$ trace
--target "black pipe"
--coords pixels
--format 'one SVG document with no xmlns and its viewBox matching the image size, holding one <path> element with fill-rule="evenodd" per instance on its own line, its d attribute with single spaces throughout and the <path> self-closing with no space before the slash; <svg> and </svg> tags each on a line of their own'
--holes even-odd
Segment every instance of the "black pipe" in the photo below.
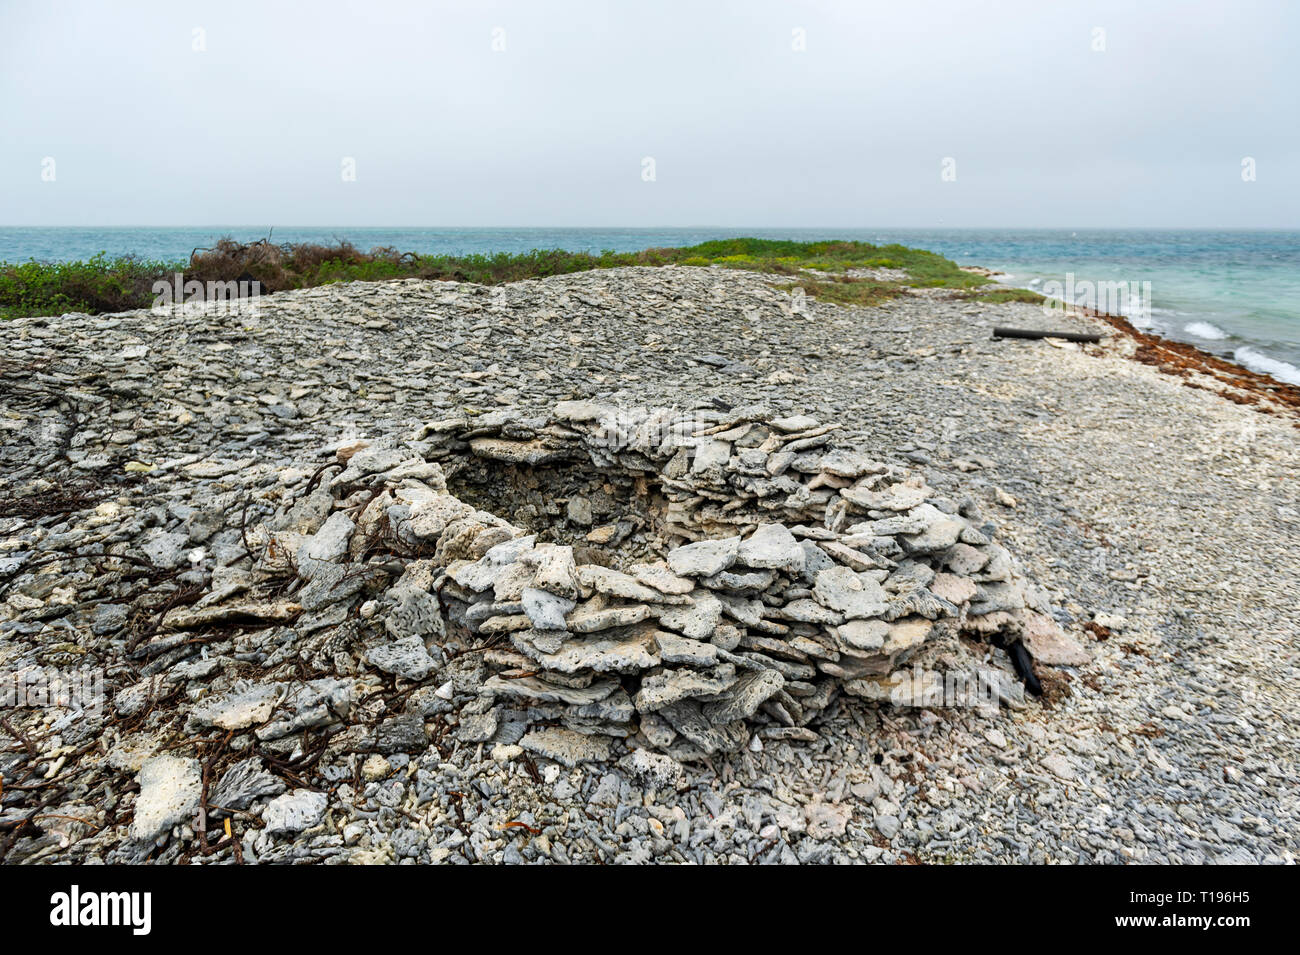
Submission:
<svg viewBox="0 0 1300 955">
<path fill-rule="evenodd" d="M 1001 338 L 1041 339 L 1050 337 L 1063 339 L 1068 341 L 1086 343 L 1099 343 L 1102 337 L 1100 334 L 1050 330 L 1035 330 L 995 327 L 992 334 L 995 339 Z"/>
<path fill-rule="evenodd" d="M 1031 656 L 1020 640 L 1016 640 L 1006 648 L 1015 669 L 1029 693 L 1038 696 L 1042 696 L 1042 687 L 1033 668 Z"/>
</svg>

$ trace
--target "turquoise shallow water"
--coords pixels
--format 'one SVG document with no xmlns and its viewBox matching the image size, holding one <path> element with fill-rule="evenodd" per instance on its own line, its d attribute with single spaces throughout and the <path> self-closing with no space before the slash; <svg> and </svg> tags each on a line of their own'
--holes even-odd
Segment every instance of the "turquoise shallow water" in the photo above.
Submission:
<svg viewBox="0 0 1300 955">
<path fill-rule="evenodd" d="M 746 236 L 801 239 L 846 238 L 880 243 L 893 242 L 935 250 L 963 264 L 977 264 L 1006 271 L 1005 281 L 1064 296 L 1068 286 L 1077 300 L 1085 300 L 1090 288 L 1098 291 L 1101 305 L 1114 304 L 1141 327 L 1193 344 L 1289 382 L 1300 385 L 1300 231 L 1114 230 L 727 229 L 702 227 L 665 229 L 489 228 L 275 228 L 273 240 L 329 242 L 342 237 L 365 249 L 382 244 L 423 253 L 518 252 L 538 248 L 629 251 L 655 246 L 688 245 L 715 238 Z M 84 259 L 100 251 L 176 260 L 226 234 L 247 242 L 267 235 L 265 227 L 210 226 L 190 228 L 0 228 L 0 261 Z"/>
</svg>

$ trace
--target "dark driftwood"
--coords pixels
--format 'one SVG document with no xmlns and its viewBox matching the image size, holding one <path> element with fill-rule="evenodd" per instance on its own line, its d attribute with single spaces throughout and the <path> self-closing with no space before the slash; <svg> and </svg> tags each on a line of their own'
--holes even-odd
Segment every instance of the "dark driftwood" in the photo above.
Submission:
<svg viewBox="0 0 1300 955">
<path fill-rule="evenodd" d="M 1067 331 L 1049 330 L 1036 330 L 995 327 L 993 331 L 993 338 L 1018 338 L 1027 339 L 1058 338 L 1074 342 L 1097 343 L 1101 341 L 1102 335 L 1094 333 L 1080 333 Z"/>
<path fill-rule="evenodd" d="M 1042 696 L 1042 686 L 1033 668 L 1032 659 L 1028 651 L 1020 640 L 1016 640 L 1006 648 L 1014 667 L 1024 684 L 1028 692 L 1034 695 Z"/>
</svg>

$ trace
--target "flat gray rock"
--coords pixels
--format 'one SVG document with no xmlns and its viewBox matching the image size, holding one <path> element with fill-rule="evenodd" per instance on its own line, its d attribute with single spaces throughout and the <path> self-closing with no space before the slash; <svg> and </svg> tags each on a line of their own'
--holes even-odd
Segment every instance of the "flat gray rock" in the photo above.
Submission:
<svg viewBox="0 0 1300 955">
<path fill-rule="evenodd" d="M 694 577 L 709 577 L 727 569 L 735 562 L 740 542 L 739 536 L 717 540 L 704 540 L 681 546 L 669 552 L 667 559 L 669 569 L 676 575 Z"/>
<path fill-rule="evenodd" d="M 683 602 L 680 597 L 668 595 L 661 591 L 640 583 L 628 574 L 595 565 L 582 565 L 577 568 L 577 578 L 582 585 L 593 588 L 597 592 L 622 599 L 644 603 L 649 602 Z"/>
<path fill-rule="evenodd" d="M 631 673 L 651 668 L 659 663 L 654 635 L 654 627 L 641 625 L 604 631 L 597 636 L 576 636 L 563 642 L 554 653 L 536 653 L 535 657 L 542 668 L 568 674 L 588 669 L 600 673 Z"/>
<path fill-rule="evenodd" d="M 584 687 L 570 687 L 551 683 L 537 677 L 523 677 L 507 679 L 494 675 L 483 684 L 483 690 L 501 697 L 525 699 L 543 702 L 558 702 L 573 705 L 582 705 L 594 703 L 606 698 L 620 686 L 616 680 L 597 680 Z"/>
<path fill-rule="evenodd" d="M 349 540 L 355 528 L 354 522 L 343 511 L 333 511 L 321 527 L 304 545 L 305 554 L 309 559 L 330 562 L 335 561 L 342 557 L 347 551 Z"/>
<path fill-rule="evenodd" d="M 680 701 L 700 696 L 710 696 L 725 692 L 735 685 L 737 680 L 733 666 L 725 665 L 706 671 L 687 669 L 669 669 L 644 677 L 634 699 L 637 709 L 642 712 L 653 712 Z"/>
<path fill-rule="evenodd" d="M 703 717 L 712 724 L 725 724 L 752 717 L 760 705 L 782 690 L 786 681 L 776 669 L 742 674 L 728 694 L 729 698 L 711 703 L 706 703 L 702 708 Z"/>
<path fill-rule="evenodd" d="M 649 618 L 652 613 L 651 608 L 645 605 L 605 607 L 585 604 L 573 611 L 567 618 L 567 628 L 575 633 L 586 634 L 633 625 Z"/>
<path fill-rule="evenodd" d="M 695 587 L 695 583 L 689 578 L 679 576 L 671 571 L 666 564 L 639 564 L 629 568 L 638 582 L 653 588 L 667 595 L 682 595 L 687 594 Z"/>
<path fill-rule="evenodd" d="M 846 567 L 836 566 L 818 571 L 813 592 L 813 599 L 824 607 L 837 612 L 849 619 L 856 619 L 880 616 L 887 610 L 887 596 L 879 583 L 863 577 Z"/>
<path fill-rule="evenodd" d="M 529 732 L 521 738 L 518 745 L 535 754 L 555 761 L 569 767 L 574 767 L 583 762 L 607 762 L 610 757 L 611 742 L 608 737 L 589 735 L 557 727 L 547 727 Z"/>
<path fill-rule="evenodd" d="M 574 609 L 575 604 L 573 600 L 558 596 L 537 588 L 527 587 L 522 590 L 521 601 L 525 613 L 531 622 L 533 627 L 539 630 L 552 630 L 561 631 L 566 629 L 565 616 Z"/>
<path fill-rule="evenodd" d="M 691 601 L 689 605 L 663 608 L 659 610 L 658 619 L 662 627 L 679 632 L 687 637 L 698 640 L 705 640 L 710 638 L 720 623 L 723 611 L 722 604 L 717 596 L 705 590 L 696 590 L 690 594 Z"/>
<path fill-rule="evenodd" d="M 727 464 L 731 456 L 731 446 L 728 442 L 711 439 L 705 439 L 697 446 L 692 463 L 692 471 L 696 473 L 704 473 L 711 469 L 720 469 Z"/>
<path fill-rule="evenodd" d="M 803 549 L 788 528 L 782 524 L 761 524 L 752 535 L 740 542 L 737 553 L 737 561 L 752 568 L 771 568 L 795 573 L 803 568 L 804 556 Z"/>
<path fill-rule="evenodd" d="M 717 647 L 708 643 L 664 631 L 655 633 L 661 659 L 665 663 L 707 667 L 714 665 L 718 659 Z"/>
</svg>

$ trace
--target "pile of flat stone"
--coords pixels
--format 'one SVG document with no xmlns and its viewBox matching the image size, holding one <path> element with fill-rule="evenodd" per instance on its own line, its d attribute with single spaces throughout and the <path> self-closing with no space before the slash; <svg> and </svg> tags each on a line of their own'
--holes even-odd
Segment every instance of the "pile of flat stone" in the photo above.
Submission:
<svg viewBox="0 0 1300 955">
<path fill-rule="evenodd" d="M 463 742 L 509 742 L 567 763 L 611 758 L 618 739 L 687 759 L 740 748 L 760 739 L 815 739 L 815 722 L 842 694 L 905 705 L 942 705 L 942 670 L 968 664 L 958 632 L 997 634 L 1047 647 L 1059 634 L 1040 595 L 1023 580 L 972 502 L 941 499 L 921 478 L 833 442 L 835 427 L 802 417 L 769 419 L 756 411 L 626 411 L 589 402 L 563 402 L 547 417 L 510 410 L 431 423 L 410 441 L 336 449 L 344 469 L 272 524 L 252 531 L 263 572 L 293 571 L 302 581 L 296 598 L 312 629 L 349 624 L 355 613 L 385 635 L 365 653 L 368 663 L 408 680 L 424 680 L 444 662 L 449 633 L 465 635 L 473 664 L 446 667 L 475 698 L 460 708 L 457 732 Z M 623 505 L 643 516 L 632 527 L 598 524 L 572 501 L 550 501 L 545 515 L 529 504 L 531 527 L 476 506 L 448 490 L 448 480 L 473 470 L 508 508 L 512 486 L 575 474 L 624 487 Z M 1015 704 L 1023 690 L 1005 671 L 993 670 L 993 696 Z M 400 576 L 375 569 L 375 552 L 402 560 Z M 294 530 L 305 517 L 314 533 Z"/>
</svg>

